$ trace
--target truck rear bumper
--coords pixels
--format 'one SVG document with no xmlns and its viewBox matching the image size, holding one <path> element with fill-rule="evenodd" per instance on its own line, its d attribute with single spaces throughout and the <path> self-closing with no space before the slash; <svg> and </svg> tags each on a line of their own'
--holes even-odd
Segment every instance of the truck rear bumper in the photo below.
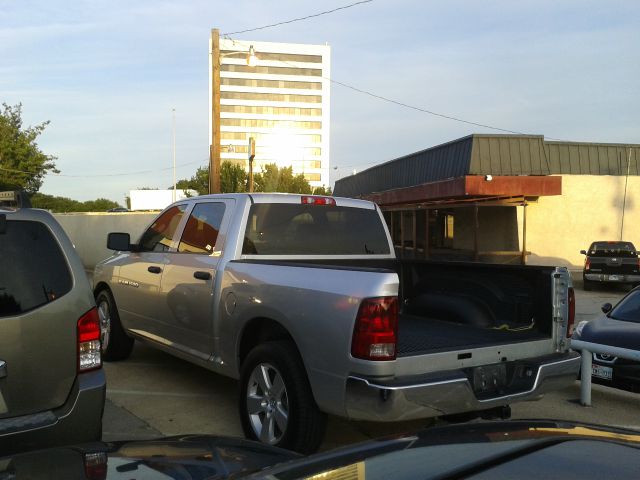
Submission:
<svg viewBox="0 0 640 480">
<path fill-rule="evenodd" d="M 353 376 L 347 377 L 346 396 L 346 409 L 349 419 L 385 422 L 433 417 L 450 414 L 488 409 L 519 401 L 535 399 L 545 392 L 562 388 L 575 381 L 580 365 L 580 355 L 574 352 L 569 352 L 514 363 L 519 366 L 514 371 L 513 377 L 510 381 L 511 385 L 506 387 L 507 393 L 497 393 L 493 395 L 477 395 L 468 374 L 461 370 L 456 370 L 407 378 L 400 378 L 389 381 Z"/>
<path fill-rule="evenodd" d="M 626 274 L 610 274 L 588 273 L 584 273 L 584 279 L 591 281 L 605 282 L 626 283 L 635 283 L 640 282 L 640 275 Z"/>
</svg>

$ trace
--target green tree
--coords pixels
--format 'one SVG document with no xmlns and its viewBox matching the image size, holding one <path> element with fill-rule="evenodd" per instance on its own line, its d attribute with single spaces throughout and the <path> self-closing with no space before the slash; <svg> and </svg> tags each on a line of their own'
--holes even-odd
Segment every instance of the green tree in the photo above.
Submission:
<svg viewBox="0 0 640 480">
<path fill-rule="evenodd" d="M 220 178 L 221 192 L 226 193 L 235 193 L 248 191 L 247 185 L 248 179 L 248 175 L 242 166 L 235 163 L 227 162 L 222 162 L 221 167 Z M 207 177 L 208 175 L 208 168 L 207 170 Z"/>
<path fill-rule="evenodd" d="M 65 197 L 59 197 L 40 193 L 36 193 L 31 196 L 31 203 L 34 208 L 40 208 L 52 211 L 56 213 L 79 212 L 103 212 L 113 208 L 120 207 L 119 203 L 103 198 L 82 202 Z"/>
<path fill-rule="evenodd" d="M 320 186 L 322 187 L 315 187 L 313 190 L 313 195 L 332 196 L 332 191 L 330 187 Z"/>
<path fill-rule="evenodd" d="M 43 183 L 43 179 L 47 172 L 59 173 L 55 166 L 56 157 L 43 153 L 36 142 L 37 137 L 41 134 L 50 122 L 46 121 L 36 126 L 24 127 L 22 120 L 22 104 L 11 106 L 3 102 L 0 114 L 0 189 L 22 189 L 30 193 L 36 193 Z"/>
<path fill-rule="evenodd" d="M 295 193 L 310 194 L 312 190 L 308 182 L 302 174 L 293 175 L 292 167 L 286 167 L 280 168 L 275 164 L 266 164 L 263 168 L 261 172 L 254 175 L 254 190 L 257 192 L 278 192 Z"/>
<path fill-rule="evenodd" d="M 199 195 L 203 195 L 208 193 L 209 171 L 208 167 L 199 167 L 196 172 L 194 176 L 189 179 L 183 179 L 176 182 L 176 189 L 182 189 L 189 190 L 189 189 L 197 191 Z"/>
</svg>

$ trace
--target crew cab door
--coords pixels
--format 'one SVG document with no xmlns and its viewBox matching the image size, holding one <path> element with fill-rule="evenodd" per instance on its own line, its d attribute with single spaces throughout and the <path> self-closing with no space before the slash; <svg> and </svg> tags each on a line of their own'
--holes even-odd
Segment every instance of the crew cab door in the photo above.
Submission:
<svg viewBox="0 0 640 480">
<path fill-rule="evenodd" d="M 183 219 L 187 203 L 171 207 L 160 214 L 152 224 L 142 235 L 135 251 L 128 254 L 127 261 L 121 265 L 118 280 L 111 285 L 120 316 L 125 328 L 132 329 L 146 335 L 161 336 L 166 329 L 161 325 L 160 285 L 163 271 L 168 263 L 167 253 L 174 245 L 174 238 Z"/>
<path fill-rule="evenodd" d="M 168 262 L 165 266 L 160 287 L 162 323 L 166 325 L 166 339 L 170 341 L 173 347 L 204 360 L 208 360 L 213 352 L 214 297 L 217 268 L 225 240 L 224 233 L 233 209 L 234 200 L 217 199 L 213 201 L 202 201 L 195 203 L 190 210 L 177 246 L 168 256 Z"/>
</svg>

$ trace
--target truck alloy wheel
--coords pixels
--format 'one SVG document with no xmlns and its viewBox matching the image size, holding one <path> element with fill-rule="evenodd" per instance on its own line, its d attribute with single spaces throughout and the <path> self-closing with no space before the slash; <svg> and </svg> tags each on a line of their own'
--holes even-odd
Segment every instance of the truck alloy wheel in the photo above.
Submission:
<svg viewBox="0 0 640 480">
<path fill-rule="evenodd" d="M 102 355 L 104 360 L 111 361 L 123 360 L 129 357 L 134 344 L 134 339 L 127 336 L 121 323 L 117 307 L 114 299 L 110 291 L 105 289 L 98 292 L 96 299 L 100 324 L 102 348 Z"/>
<path fill-rule="evenodd" d="M 101 347 L 103 356 L 109 344 L 111 332 L 111 318 L 109 305 L 106 297 L 102 297 L 98 305 L 98 311 L 100 327 L 100 335 Z"/>
<path fill-rule="evenodd" d="M 256 436 L 261 442 L 273 445 L 281 440 L 287 428 L 289 416 L 289 412 L 287 391 L 281 374 L 273 365 L 266 363 L 259 363 L 253 370 L 249 378 L 246 398 L 247 408 L 251 425 Z"/>
<path fill-rule="evenodd" d="M 319 410 L 313 396 L 302 360 L 294 344 L 285 340 L 277 340 L 259 344 L 252 349 L 244 360 L 241 370 L 239 411 L 244 434 L 248 438 L 272 445 L 306 454 L 315 452 L 323 439 L 327 421 L 327 415 Z"/>
</svg>

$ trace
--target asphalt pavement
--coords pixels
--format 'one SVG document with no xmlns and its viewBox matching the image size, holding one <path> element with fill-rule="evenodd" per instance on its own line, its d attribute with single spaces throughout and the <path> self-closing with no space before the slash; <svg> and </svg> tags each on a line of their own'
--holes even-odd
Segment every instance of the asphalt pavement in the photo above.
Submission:
<svg viewBox="0 0 640 480">
<path fill-rule="evenodd" d="M 190 433 L 204 433 L 221 435 L 242 436 L 237 410 L 238 388 L 236 381 L 213 373 L 137 342 L 131 357 L 125 361 L 105 364 L 107 379 L 107 401 L 103 424 L 103 440 L 146 439 Z M 547 395 L 539 401 L 512 404 L 512 418 L 552 418 L 629 427 L 640 429 L 640 395 L 597 385 L 592 386 L 592 408 L 579 405 L 580 384 L 577 380 L 573 385 Z M 434 424 L 433 419 L 391 424 L 378 424 L 363 422 L 351 422 L 335 417 L 330 417 L 326 439 L 321 448 L 326 449 L 389 434 L 412 431 Z M 620 287 L 605 288 L 585 293 L 579 283 L 576 287 L 576 321 L 593 319 L 600 314 L 600 306 L 607 302 L 614 303 L 624 295 L 627 289 Z"/>
</svg>

